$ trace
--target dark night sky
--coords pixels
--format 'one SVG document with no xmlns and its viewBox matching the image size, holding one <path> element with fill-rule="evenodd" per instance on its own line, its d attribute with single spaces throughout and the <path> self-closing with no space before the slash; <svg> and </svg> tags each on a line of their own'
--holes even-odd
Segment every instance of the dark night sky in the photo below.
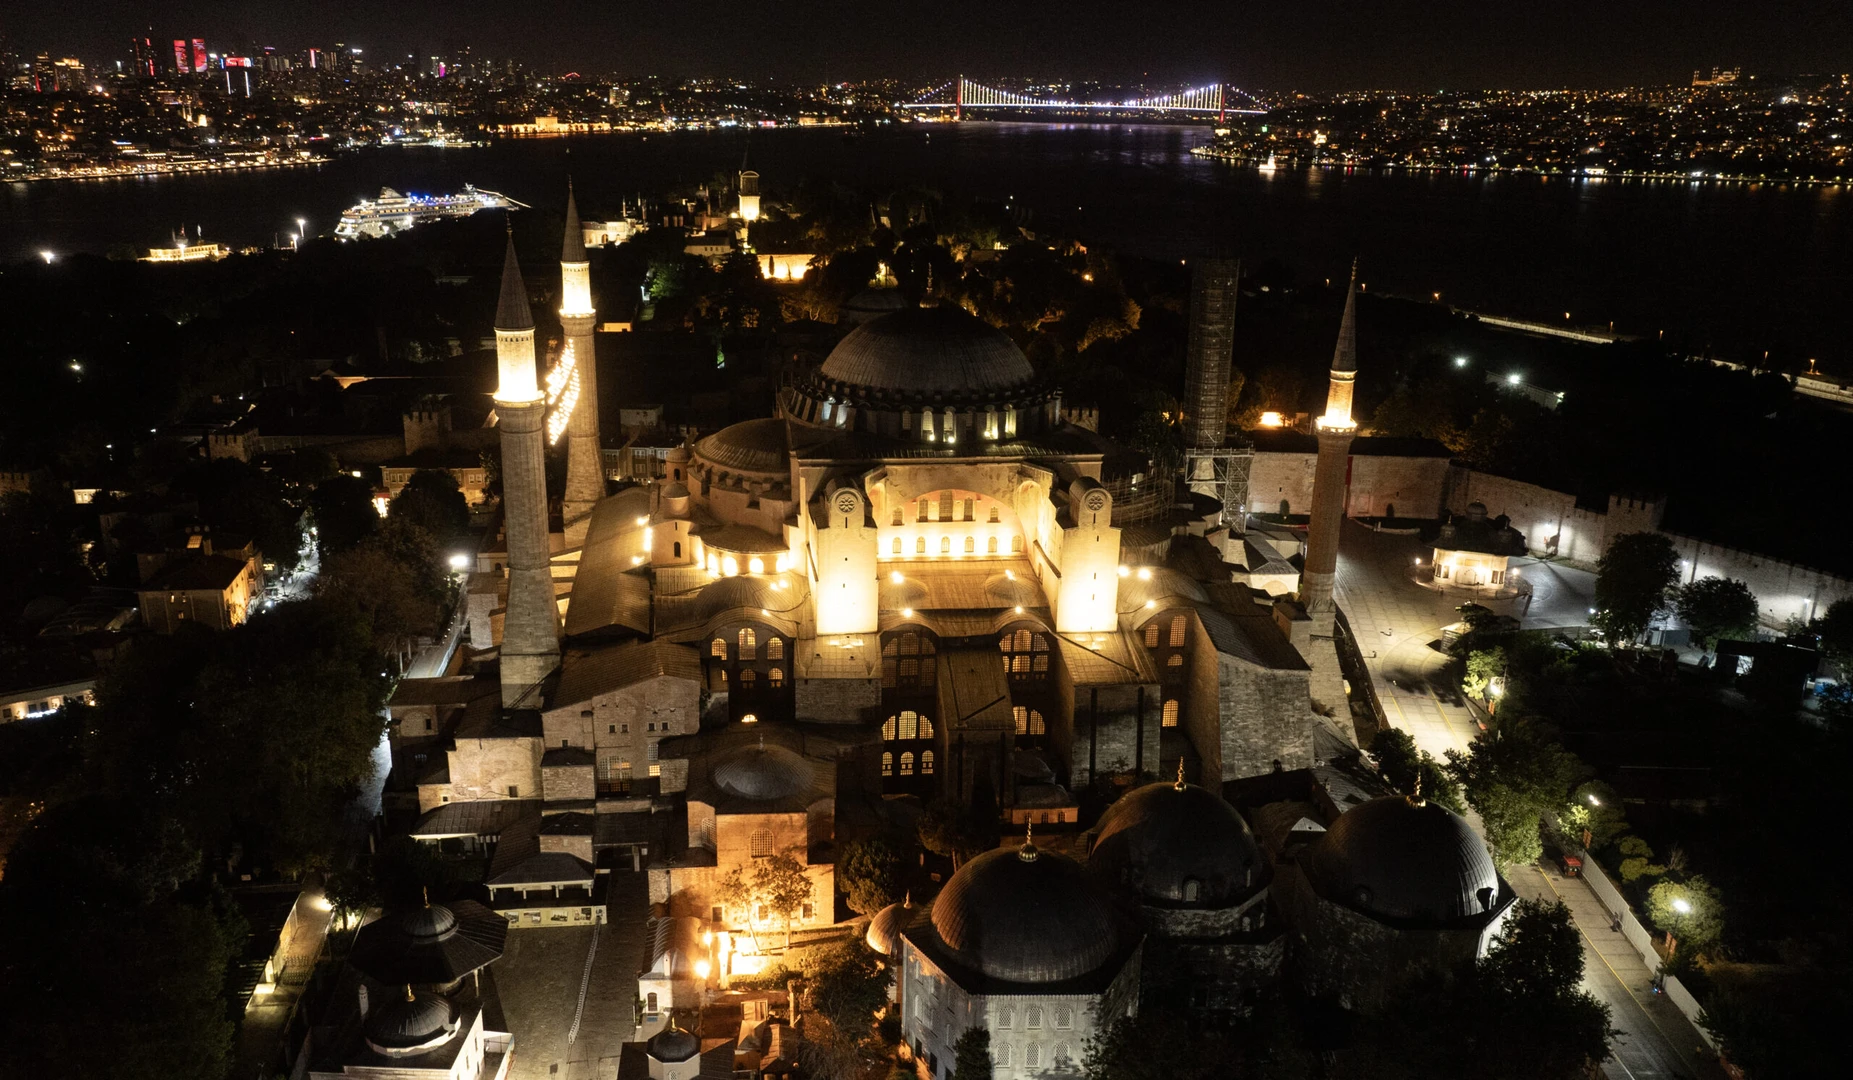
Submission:
<svg viewBox="0 0 1853 1080">
<path fill-rule="evenodd" d="M 1695 67 L 1740 65 L 1752 73 L 1843 72 L 1853 68 L 1853 3 L 1848 0 L 1350 0 L 1291 0 L 1269 4 L 1176 0 L 1154 3 L 1033 3 L 1022 0 L 808 0 L 709 0 L 705 3 L 574 3 L 563 0 L 447 0 L 437 3 L 343 0 L 179 0 L 158 4 L 117 0 L 23 0 L 0 20 L 20 53 L 49 50 L 101 61 L 125 55 L 129 35 L 151 24 L 157 38 L 205 36 L 213 48 L 241 49 L 256 41 L 291 50 L 342 38 L 376 56 L 472 47 L 480 54 L 514 55 L 547 68 L 628 74 L 727 74 L 835 80 L 887 75 L 927 78 L 1000 74 L 1190 82 L 1224 79 L 1237 85 L 1282 89 L 1607 86 L 1684 82 Z"/>
</svg>

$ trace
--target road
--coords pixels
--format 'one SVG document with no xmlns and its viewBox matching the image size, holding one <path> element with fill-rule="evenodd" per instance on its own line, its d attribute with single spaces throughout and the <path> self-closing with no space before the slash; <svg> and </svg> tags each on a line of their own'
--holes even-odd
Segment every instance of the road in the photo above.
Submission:
<svg viewBox="0 0 1853 1080">
<path fill-rule="evenodd" d="M 1466 750 L 1480 729 L 1440 649 L 1441 628 L 1459 619 L 1458 606 L 1470 600 L 1520 620 L 1524 629 L 1584 626 L 1593 594 L 1594 574 L 1530 558 L 1512 560 L 1532 589 L 1531 597 L 1490 601 L 1465 590 L 1435 591 L 1413 581 L 1414 560 L 1432 556 L 1416 537 L 1378 533 L 1348 520 L 1341 536 L 1336 596 L 1352 627 L 1390 724 L 1410 732 L 1419 748 L 1439 758 L 1449 749 Z M 1652 972 L 1620 933 L 1610 929 L 1609 915 L 1585 882 L 1533 866 L 1513 869 L 1509 880 L 1521 898 L 1561 900 L 1568 907 L 1584 941 L 1586 989 L 1610 1007 L 1613 1026 L 1623 1032 L 1603 1068 L 1609 1080 L 1711 1080 L 1725 1076 L 1715 1058 L 1703 1049 L 1696 1030 L 1667 998 L 1651 993 Z"/>
</svg>

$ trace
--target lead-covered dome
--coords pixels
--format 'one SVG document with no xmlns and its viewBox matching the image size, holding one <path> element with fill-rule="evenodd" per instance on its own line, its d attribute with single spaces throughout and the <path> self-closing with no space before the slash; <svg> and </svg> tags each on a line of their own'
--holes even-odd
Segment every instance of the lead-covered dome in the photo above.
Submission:
<svg viewBox="0 0 1853 1080">
<path fill-rule="evenodd" d="M 1139 787 L 1113 804 L 1102 818 L 1088 866 L 1106 881 L 1128 885 L 1144 902 L 1165 906 L 1227 907 L 1253 895 L 1267 880 L 1266 866 L 1250 830 L 1234 807 L 1211 791 L 1195 785 L 1156 783 Z"/>
<path fill-rule="evenodd" d="M 939 938 L 961 963 L 987 976 L 1020 983 L 1051 983 L 1081 977 L 1097 970 L 1112 957 L 1119 944 L 1119 932 L 1108 901 L 1090 875 L 1078 863 L 1055 854 L 1041 853 L 1027 843 L 1021 850 L 995 849 L 968 861 L 949 881 L 934 902 L 930 919 Z"/>
<path fill-rule="evenodd" d="M 910 898 L 900 902 L 893 903 L 883 908 L 872 917 L 865 933 L 865 942 L 875 951 L 883 955 L 893 955 L 898 951 L 901 932 L 905 929 L 913 917 L 914 910 Z"/>
<path fill-rule="evenodd" d="M 714 466 L 731 470 L 783 476 L 790 472 L 790 445 L 785 421 L 775 418 L 761 418 L 733 424 L 697 441 L 692 451 L 695 456 Z"/>
<path fill-rule="evenodd" d="M 413 993 L 409 989 L 404 997 L 389 1001 L 371 1011 L 363 1025 L 365 1039 L 375 1051 L 390 1056 L 403 1056 L 425 1051 L 448 1040 L 458 1028 L 450 1001 L 440 995 L 425 992 Z"/>
<path fill-rule="evenodd" d="M 715 784 L 727 793 L 736 797 L 758 801 L 770 801 L 790 797 L 809 790 L 813 778 L 810 764 L 798 754 L 779 746 L 754 746 L 740 749 L 727 756 L 713 769 L 712 776 Z"/>
<path fill-rule="evenodd" d="M 1001 332 L 953 305 L 901 309 L 868 321 L 848 334 L 832 351 L 819 370 L 824 378 L 853 386 L 910 394 L 933 395 L 961 392 L 1001 392 L 1021 387 L 1035 380 L 1034 370 L 1020 349 Z"/>
<path fill-rule="evenodd" d="M 1502 893 L 1501 882 L 1485 844 L 1462 817 L 1434 803 L 1386 795 L 1360 804 L 1341 815 L 1300 861 L 1313 888 L 1326 899 L 1380 918 L 1439 924 L 1492 912 Z"/>
</svg>

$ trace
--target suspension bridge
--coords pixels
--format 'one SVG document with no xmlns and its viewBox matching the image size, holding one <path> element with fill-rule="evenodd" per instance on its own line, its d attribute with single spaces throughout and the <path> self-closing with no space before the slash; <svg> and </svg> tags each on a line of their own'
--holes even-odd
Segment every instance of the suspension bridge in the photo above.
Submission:
<svg viewBox="0 0 1853 1080">
<path fill-rule="evenodd" d="M 1220 82 L 1164 94 L 1155 94 L 1119 100 L 1080 100 L 1041 96 L 996 88 L 960 76 L 901 106 L 911 110 L 951 110 L 955 119 L 962 119 L 966 110 L 1042 110 L 1078 113 L 1139 113 L 1200 115 L 1215 114 L 1220 122 L 1230 113 L 1256 115 L 1267 112 L 1253 95 Z"/>
</svg>

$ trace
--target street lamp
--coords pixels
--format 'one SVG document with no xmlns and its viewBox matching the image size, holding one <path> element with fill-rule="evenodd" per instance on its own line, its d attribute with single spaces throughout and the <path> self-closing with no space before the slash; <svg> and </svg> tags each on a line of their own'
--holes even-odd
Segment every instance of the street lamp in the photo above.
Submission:
<svg viewBox="0 0 1853 1080">
<path fill-rule="evenodd" d="M 470 562 L 470 558 L 467 554 L 461 553 L 450 555 L 449 564 L 453 571 L 461 571 L 467 568 Z"/>
<path fill-rule="evenodd" d="M 46 264 L 52 263 L 55 257 L 55 253 L 49 250 L 41 250 L 39 253 Z"/>
<path fill-rule="evenodd" d="M 1489 717 L 1496 715 L 1497 702 L 1502 698 L 1505 688 L 1505 678 L 1501 676 L 1494 676 L 1488 681 L 1487 700 Z"/>
<path fill-rule="evenodd" d="M 1692 911 L 1692 906 L 1690 902 L 1683 898 L 1677 898 L 1672 901 L 1672 906 L 1675 912 L 1682 915 L 1690 914 Z"/>
</svg>

